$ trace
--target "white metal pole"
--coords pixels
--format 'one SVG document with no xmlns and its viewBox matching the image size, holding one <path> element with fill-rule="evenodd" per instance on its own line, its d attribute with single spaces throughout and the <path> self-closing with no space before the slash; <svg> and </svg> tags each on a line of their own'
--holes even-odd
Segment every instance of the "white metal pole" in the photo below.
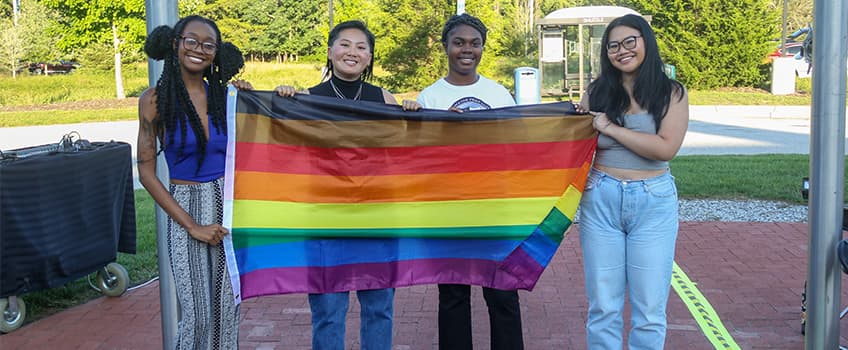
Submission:
<svg viewBox="0 0 848 350">
<path fill-rule="evenodd" d="M 160 308 L 161 312 L 163 349 L 175 349 L 174 339 L 176 335 L 178 314 L 176 294 L 168 255 L 166 231 L 167 215 L 157 204 L 156 211 L 157 243 L 159 274 Z M 147 16 L 146 23 L 148 34 L 159 25 L 174 25 L 178 19 L 177 0 L 145 0 Z M 149 86 L 155 86 L 163 70 L 163 63 L 148 58 L 148 70 Z M 156 176 L 165 184 L 170 183 L 164 155 L 159 155 L 157 159 Z"/>
<path fill-rule="evenodd" d="M 456 14 L 459 15 L 465 13 L 465 0 L 459 0 L 457 1 L 457 5 Z"/>
<path fill-rule="evenodd" d="M 846 90 L 846 38 L 848 34 L 848 4 L 844 1 L 825 1 L 815 0 L 814 5 L 814 24 L 812 33 L 814 42 L 813 60 L 810 159 L 809 224 L 808 265 L 807 275 L 808 297 L 805 348 L 811 350 L 839 348 L 840 331 L 838 314 L 841 302 L 841 274 L 837 254 L 837 245 L 842 237 L 842 215 L 844 203 L 844 178 Z"/>
</svg>

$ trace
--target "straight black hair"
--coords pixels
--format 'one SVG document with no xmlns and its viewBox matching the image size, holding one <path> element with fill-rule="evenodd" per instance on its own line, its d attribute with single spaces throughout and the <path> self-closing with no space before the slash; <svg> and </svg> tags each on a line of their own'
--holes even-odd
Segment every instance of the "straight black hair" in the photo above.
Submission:
<svg viewBox="0 0 848 350">
<path fill-rule="evenodd" d="M 369 30 L 364 22 L 357 20 L 350 20 L 338 24 L 329 32 L 328 39 L 328 48 L 332 47 L 334 43 L 338 38 L 341 31 L 348 29 L 357 29 L 363 32 L 365 35 L 369 44 L 369 48 L 371 55 L 371 59 L 368 65 L 362 73 L 361 78 L 364 82 L 368 80 L 373 76 L 374 55 L 375 37 L 373 33 Z M 333 66 L 332 62 L 328 57 L 326 65 L 326 70 L 324 74 L 323 80 L 331 78 L 333 70 Z"/>
<path fill-rule="evenodd" d="M 601 68 L 600 76 L 590 84 L 587 90 L 590 97 L 590 110 L 605 112 L 610 120 L 618 125 L 623 125 L 623 116 L 630 107 L 630 98 L 624 87 L 622 79 L 622 72 L 613 66 L 608 55 L 607 47 L 610 33 L 615 27 L 624 26 L 632 28 L 640 32 L 644 45 L 645 56 L 641 66 L 637 70 L 633 88 L 633 96 L 636 102 L 650 113 L 653 117 L 658 131 L 661 122 L 668 110 L 672 95 L 676 95 L 678 99 L 682 99 L 684 88 L 680 83 L 667 77 L 663 70 L 663 63 L 659 55 L 659 51 L 655 35 L 650 25 L 643 17 L 633 14 L 629 14 L 612 20 L 607 27 L 603 35 L 600 54 Z"/>
</svg>

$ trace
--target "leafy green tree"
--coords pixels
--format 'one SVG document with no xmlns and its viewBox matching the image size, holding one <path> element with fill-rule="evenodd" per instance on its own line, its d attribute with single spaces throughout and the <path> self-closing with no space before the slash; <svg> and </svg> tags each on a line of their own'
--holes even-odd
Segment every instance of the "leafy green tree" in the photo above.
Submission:
<svg viewBox="0 0 848 350">
<path fill-rule="evenodd" d="M 380 10 L 378 1 L 370 0 L 330 0 L 334 2 L 334 25 L 349 20 L 359 20 L 363 21 L 367 24 L 374 21 L 378 17 L 383 15 Z"/>
<path fill-rule="evenodd" d="M 39 62 L 59 58 L 59 53 L 55 44 L 61 36 L 61 31 L 57 22 L 51 19 L 57 17 L 57 14 L 45 8 L 34 0 L 23 0 L 20 4 L 17 25 L 15 25 L 13 17 L 5 17 L 1 18 L 0 31 L 0 61 L 5 70 L 9 70 L 14 77 L 20 68 L 28 61 Z"/>
<path fill-rule="evenodd" d="M 740 0 L 733 2 L 718 0 L 635 0 L 632 7 L 644 15 L 652 15 L 652 25 L 657 35 L 661 53 L 665 61 L 676 66 L 678 79 L 692 89 L 707 89 L 726 86 L 758 86 L 767 80 L 767 72 L 763 66 L 763 60 L 773 48 L 772 40 L 777 35 L 775 23 L 779 23 L 779 14 L 768 0 Z"/>
<path fill-rule="evenodd" d="M 787 19 L 787 34 L 790 34 L 796 30 L 805 27 L 813 22 L 813 0 L 793 0 L 786 3 L 788 10 L 786 15 Z M 771 3 L 774 9 L 782 16 L 784 0 L 772 0 Z M 779 28 L 782 32 L 782 19 L 775 24 L 780 27 Z"/>
<path fill-rule="evenodd" d="M 141 50 L 146 33 L 146 23 L 144 19 L 144 0 L 41 0 L 45 5 L 63 13 L 69 33 L 59 41 L 59 47 L 66 52 L 75 52 L 80 48 L 95 46 L 105 47 L 111 42 L 114 55 L 114 65 L 116 81 L 116 94 L 119 99 L 124 97 L 123 86 L 121 74 L 122 64 L 122 54 L 127 54 L 131 61 L 141 60 Z"/>
<path fill-rule="evenodd" d="M 381 14 L 370 27 L 378 39 L 376 51 L 378 63 L 391 74 L 379 80 L 385 87 L 394 91 L 404 91 L 410 89 L 421 89 L 445 74 L 447 67 L 440 41 L 441 29 L 446 19 L 455 12 L 455 4 L 415 0 L 377 0 Z"/>
<path fill-rule="evenodd" d="M 7 1 L 3 2 L 0 2 L 0 18 L 5 19 L 13 18 L 12 17 L 12 6 L 11 2 L 7 0 Z"/>
<path fill-rule="evenodd" d="M 206 2 L 203 0 L 179 0 L 177 4 L 178 6 L 178 15 L 180 18 L 185 17 L 191 15 L 199 14 L 199 11 L 202 9 Z"/>
<path fill-rule="evenodd" d="M 145 11 L 144 0 L 39 0 L 45 5 L 63 14 L 62 24 L 67 26 L 68 34 L 59 41 L 58 45 L 60 49 L 71 54 L 82 48 L 94 43 L 105 44 L 111 46 L 116 34 L 119 41 L 119 52 L 124 54 L 130 61 L 138 61 L 144 58 L 140 55 L 146 33 Z"/>
<path fill-rule="evenodd" d="M 219 26 L 225 38 L 240 47 L 246 55 L 260 58 L 277 56 L 281 60 L 296 60 L 302 56 L 316 55 L 320 50 L 322 35 L 320 29 L 322 23 L 326 22 L 327 11 L 326 0 L 235 0 L 231 1 L 212 1 L 199 8 L 199 12 L 215 20 Z"/>
<path fill-rule="evenodd" d="M 447 64 L 441 40 L 441 31 L 444 24 L 450 16 L 456 13 L 456 5 L 455 1 L 429 2 L 414 0 L 377 0 L 381 15 L 371 27 L 380 42 L 377 46 L 378 61 L 391 75 L 382 78 L 381 82 L 388 88 L 400 91 L 423 88 L 446 74 Z M 484 74 L 496 69 L 496 55 L 511 55 L 516 53 L 515 37 L 523 35 L 520 27 L 516 27 L 515 18 L 518 8 L 511 0 L 470 0 L 466 2 L 465 12 L 480 18 L 489 29 L 484 54 L 479 70 Z"/>
<path fill-rule="evenodd" d="M 26 49 L 26 44 L 21 36 L 21 30 L 14 25 L 12 17 L 0 18 L 0 45 L 0 65 L 5 70 L 9 71 L 15 78 L 19 66 L 20 59 L 23 55 Z"/>
<path fill-rule="evenodd" d="M 207 17 L 215 21 L 221 31 L 223 40 L 229 41 L 239 47 L 246 56 L 255 55 L 266 48 L 260 47 L 253 39 L 258 33 L 262 32 L 264 27 L 255 20 L 251 20 L 245 12 L 267 9 L 255 1 L 249 0 L 214 1 L 206 2 L 198 0 L 191 0 L 191 2 L 186 4 L 184 8 L 180 8 L 181 16 L 196 14 Z M 180 5 L 184 4 L 181 0 Z"/>
<path fill-rule="evenodd" d="M 301 56 L 313 56 L 322 52 L 322 43 L 324 39 L 320 30 L 322 24 L 326 22 L 327 14 L 327 2 L 323 0 L 280 0 L 280 6 L 278 6 L 266 33 L 269 42 L 277 43 L 276 48 L 289 60 L 296 60 Z"/>
</svg>

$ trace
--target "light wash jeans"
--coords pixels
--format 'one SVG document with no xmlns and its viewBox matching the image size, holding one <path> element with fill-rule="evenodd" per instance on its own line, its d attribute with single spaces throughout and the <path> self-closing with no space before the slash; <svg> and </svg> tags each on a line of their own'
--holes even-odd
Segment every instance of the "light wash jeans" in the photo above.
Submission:
<svg viewBox="0 0 848 350">
<path fill-rule="evenodd" d="M 392 332 L 394 288 L 362 290 L 356 292 L 360 305 L 360 341 L 362 350 L 390 350 L 392 345 Z M 345 350 L 345 318 L 348 310 L 349 300 L 349 292 L 338 292 L 340 293 L 309 294 L 308 298 L 312 315 L 312 345 L 314 350 Z"/>
<path fill-rule="evenodd" d="M 666 307 L 669 291 L 675 246 L 678 230 L 678 206 L 677 191 L 674 179 L 669 172 L 653 178 L 634 181 L 622 181 L 593 168 L 589 175 L 581 203 L 579 229 L 583 255 L 586 290 L 589 301 L 587 328 L 588 349 L 621 350 L 623 329 L 622 312 L 626 291 L 631 305 L 631 328 L 628 339 L 629 350 L 663 349 L 666 335 Z"/>
</svg>

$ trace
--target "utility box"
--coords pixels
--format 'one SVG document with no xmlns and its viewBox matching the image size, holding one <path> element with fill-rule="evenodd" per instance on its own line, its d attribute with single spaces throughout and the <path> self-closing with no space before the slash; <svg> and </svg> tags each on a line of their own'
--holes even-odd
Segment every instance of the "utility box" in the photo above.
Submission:
<svg viewBox="0 0 848 350">
<path fill-rule="evenodd" d="M 541 82 L 539 78 L 539 70 L 531 67 L 520 67 L 515 69 L 514 74 L 515 98 L 516 105 L 537 104 L 541 103 L 541 97 L 540 93 L 541 87 Z"/>
<path fill-rule="evenodd" d="M 777 57 L 773 59 L 772 66 L 772 76 L 771 93 L 775 95 L 786 95 L 795 93 L 795 79 L 796 75 L 795 70 L 795 62 L 793 57 Z"/>
</svg>

